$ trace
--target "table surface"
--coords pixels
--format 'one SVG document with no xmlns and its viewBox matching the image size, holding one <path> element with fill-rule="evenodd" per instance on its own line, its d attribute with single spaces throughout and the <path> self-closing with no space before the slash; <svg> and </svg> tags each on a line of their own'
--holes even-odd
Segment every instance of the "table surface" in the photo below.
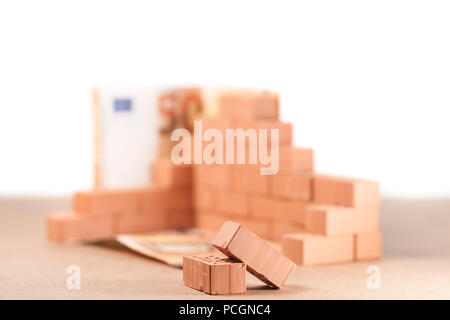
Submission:
<svg viewBox="0 0 450 320">
<path fill-rule="evenodd" d="M 70 208 L 70 199 L 30 198 L 0 198 L 0 299 L 223 299 L 223 296 L 210 296 L 185 286 L 182 281 L 182 271 L 133 252 L 115 242 L 107 242 L 100 244 L 57 244 L 47 241 L 45 235 L 45 213 Z M 383 256 L 382 260 L 315 267 L 298 267 L 281 290 L 272 290 L 252 276 L 248 276 L 248 290 L 246 294 L 227 296 L 227 299 L 435 299 L 450 299 L 450 200 L 415 200 L 385 199 L 382 204 L 380 221 L 383 234 Z M 70 290 L 66 288 L 67 270 L 68 265 L 78 265 L 81 269 L 81 290 Z M 367 269 L 371 265 L 377 265 L 381 273 L 381 289 L 369 290 L 366 284 L 368 278 Z"/>
</svg>

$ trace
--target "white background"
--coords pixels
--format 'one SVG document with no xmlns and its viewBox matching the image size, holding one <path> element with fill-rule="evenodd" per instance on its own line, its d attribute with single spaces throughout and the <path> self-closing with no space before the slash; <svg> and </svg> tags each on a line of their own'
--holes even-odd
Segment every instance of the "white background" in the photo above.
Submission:
<svg viewBox="0 0 450 320">
<path fill-rule="evenodd" d="M 89 188 L 92 180 L 92 124 L 89 88 L 95 85 L 140 85 L 159 84 L 228 85 L 276 89 L 281 93 L 282 119 L 295 123 L 295 144 L 316 148 L 316 171 L 380 180 L 384 196 L 438 197 L 450 195 L 449 111 L 450 107 L 450 1 L 384 1 L 269 1 L 161 1 L 157 3 L 128 1 L 1 1 L 0 10 L 0 194 L 68 194 L 76 189 Z"/>
</svg>

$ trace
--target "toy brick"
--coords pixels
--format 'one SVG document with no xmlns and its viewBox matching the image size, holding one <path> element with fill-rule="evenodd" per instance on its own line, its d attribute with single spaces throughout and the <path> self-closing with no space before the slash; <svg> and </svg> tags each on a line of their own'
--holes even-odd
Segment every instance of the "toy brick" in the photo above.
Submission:
<svg viewBox="0 0 450 320">
<path fill-rule="evenodd" d="M 354 259 L 358 261 L 367 260 L 377 259 L 381 257 L 382 251 L 382 237 L 381 232 L 377 231 L 367 233 L 359 233 L 354 235 Z"/>
<path fill-rule="evenodd" d="M 249 172 L 247 176 L 248 180 L 248 182 L 246 186 L 246 190 L 248 193 L 255 194 L 268 195 L 270 191 L 271 187 L 272 177 L 269 175 L 262 175 L 258 172 L 255 173 L 254 170 L 246 170 Z"/>
<path fill-rule="evenodd" d="M 194 165 L 193 168 L 193 181 L 195 185 L 195 187 L 205 187 L 209 186 L 209 182 L 211 178 L 211 176 L 212 166 L 203 164 L 204 165 Z"/>
<path fill-rule="evenodd" d="M 273 229 L 273 219 L 256 218 L 254 217 L 244 218 L 237 216 L 229 216 L 229 219 L 234 221 L 242 225 L 263 239 L 271 239 L 273 233 L 272 229 Z"/>
<path fill-rule="evenodd" d="M 111 238 L 114 236 L 114 224 L 113 217 L 109 217 L 105 216 L 101 217 L 91 217 L 78 215 L 74 213 L 67 213 L 64 212 L 60 213 L 55 213 L 51 214 L 46 217 L 47 223 L 47 235 L 50 240 L 61 242 L 66 242 L 84 240 L 95 240 Z"/>
<path fill-rule="evenodd" d="M 227 221 L 223 225 L 212 242 L 212 245 L 229 257 L 236 260 L 241 261 L 247 265 L 247 270 L 264 282 L 273 287 L 277 288 L 281 288 L 295 268 L 295 263 L 273 248 L 246 228 L 239 224 L 231 221 Z"/>
<path fill-rule="evenodd" d="M 137 212 L 137 194 L 135 190 L 95 190 L 97 191 L 80 192 L 75 193 L 73 200 L 73 208 L 75 212 L 85 215 L 98 216 L 104 215 L 125 214 L 133 214 Z"/>
<path fill-rule="evenodd" d="M 195 135 L 192 135 L 191 140 L 191 163 L 195 164 L 195 157 L 194 153 L 198 152 L 197 161 L 201 161 L 201 165 L 202 164 L 212 164 L 206 162 L 206 158 L 204 157 L 205 151 L 209 154 L 212 150 L 209 149 L 209 147 L 214 141 L 214 137 L 209 141 L 204 140 L 204 133 L 208 130 L 214 129 L 219 131 L 223 138 L 222 142 L 223 142 L 222 148 L 223 156 L 223 160 L 225 164 L 226 146 L 226 130 L 235 128 L 234 122 L 228 119 L 213 117 L 200 117 L 195 120 L 197 121 L 201 121 L 202 129 L 202 134 L 200 142 L 201 143 L 196 145 L 196 139 Z M 212 156 L 216 156 L 215 152 L 212 152 Z M 219 143 L 216 148 L 220 147 Z M 200 163 L 196 163 L 198 166 Z"/>
<path fill-rule="evenodd" d="M 157 211 L 165 210 L 169 207 L 170 199 L 170 190 L 168 189 L 157 186 L 150 186 L 150 187 L 138 189 L 135 191 L 137 196 L 137 213 L 150 213 L 156 210 Z"/>
<path fill-rule="evenodd" d="M 209 230 L 211 230 L 218 231 L 226 219 L 209 210 L 205 210 L 201 209 L 203 210 L 196 210 L 194 217 L 195 226 L 199 228 Z"/>
<path fill-rule="evenodd" d="M 273 219 L 276 216 L 275 209 L 276 202 L 275 204 L 275 199 L 269 197 L 263 196 L 254 196 L 250 197 L 250 214 L 252 217 L 265 218 Z"/>
<path fill-rule="evenodd" d="M 277 220 L 273 222 L 271 240 L 277 241 L 281 241 L 282 240 L 284 235 L 289 234 L 301 232 L 305 232 L 303 226 L 290 221 L 281 221 Z"/>
<path fill-rule="evenodd" d="M 227 189 L 231 187 L 232 185 L 232 177 L 233 179 L 231 166 L 227 165 L 210 165 L 210 172 L 209 170 L 210 175 L 208 178 L 208 185 L 213 186 L 211 187 L 222 189 Z"/>
<path fill-rule="evenodd" d="M 186 286 L 202 291 L 209 294 L 234 294 L 245 293 L 246 289 L 246 268 L 244 263 L 239 262 L 232 260 L 221 254 L 201 254 L 203 255 L 183 256 L 183 280 Z"/>
<path fill-rule="evenodd" d="M 356 208 L 356 212 L 354 217 L 354 221 L 353 232 L 356 233 L 367 233 L 379 230 L 379 207 L 359 207 L 361 208 Z"/>
<path fill-rule="evenodd" d="M 169 211 L 169 215 L 168 228 L 175 229 L 183 229 L 192 228 L 194 225 L 194 220 L 193 211 L 189 209 L 170 209 Z"/>
<path fill-rule="evenodd" d="M 210 209 L 215 207 L 215 203 L 216 195 L 214 191 L 205 187 L 196 187 L 193 192 L 193 204 L 195 208 L 199 208 Z"/>
<path fill-rule="evenodd" d="M 220 212 L 225 212 L 242 216 L 247 216 L 249 213 L 249 199 L 247 195 L 240 193 L 236 192 L 232 192 L 222 191 L 223 192 L 218 192 L 217 197 L 217 203 L 216 210 Z"/>
<path fill-rule="evenodd" d="M 179 165 L 174 164 L 171 160 L 159 160 L 154 163 L 152 167 L 153 177 L 153 181 L 155 185 L 169 188 L 176 187 L 191 187 L 192 183 L 192 166 L 183 164 Z"/>
<path fill-rule="evenodd" d="M 314 168 L 313 153 L 313 149 L 305 148 L 300 148 L 287 146 L 283 147 L 283 146 L 279 148 L 279 174 L 298 173 L 298 172 L 303 173 L 312 172 Z"/>
<path fill-rule="evenodd" d="M 272 144 L 272 140 L 271 129 L 275 129 L 278 130 L 278 145 L 283 146 L 292 145 L 293 129 L 292 123 L 277 121 L 268 121 L 236 120 L 235 125 L 236 129 L 243 129 L 246 133 L 250 129 L 254 129 L 256 136 L 256 146 L 259 147 L 260 143 L 267 142 L 262 145 L 268 146 L 268 152 L 270 152 L 270 145 Z M 262 136 L 262 130 L 266 130 L 266 141 L 260 139 Z M 251 145 L 247 137 L 245 144 L 245 147 L 250 149 Z M 237 143 L 235 138 L 235 144 Z"/>
<path fill-rule="evenodd" d="M 221 118 L 236 119 L 271 119 L 273 120 L 278 118 L 278 95 L 273 93 L 265 92 L 252 93 L 248 92 L 249 93 L 232 93 L 224 94 L 220 99 L 219 113 Z"/>
<path fill-rule="evenodd" d="M 316 175 L 313 180 L 313 190 L 315 202 L 321 204 L 333 204 L 351 207 L 370 206 L 378 206 L 380 202 L 380 197 L 378 183 L 374 181 L 362 180 L 337 177 L 321 175 Z"/>
<path fill-rule="evenodd" d="M 233 186 L 234 190 L 251 194 L 268 195 L 271 190 L 272 177 L 269 175 L 261 175 L 259 171 L 256 167 L 248 166 L 237 166 L 232 170 L 233 180 Z"/>
<path fill-rule="evenodd" d="M 168 203 L 168 207 L 172 209 L 191 209 L 193 205 L 192 196 L 192 191 L 191 189 L 187 189 L 183 188 L 185 189 L 172 189 L 168 190 L 168 197 L 169 199 Z"/>
<path fill-rule="evenodd" d="M 272 176 L 273 185 L 273 195 L 277 197 L 295 200 L 302 200 L 307 201 L 311 200 L 312 196 L 312 174 L 302 174 L 294 173 L 292 174 L 279 174 Z"/>
<path fill-rule="evenodd" d="M 302 226 L 304 225 L 307 203 L 302 202 L 300 201 L 275 199 L 274 202 L 275 209 L 274 210 L 276 219 L 280 221 L 287 221 L 295 223 L 297 225 Z"/>
<path fill-rule="evenodd" d="M 355 229 L 355 223 L 356 215 L 360 215 L 364 214 L 350 208 L 325 205 L 312 205 L 307 207 L 305 218 L 305 231 L 308 233 L 324 235 L 334 235 L 351 234 Z"/>
<path fill-rule="evenodd" d="M 328 236 L 314 235 L 302 233 L 295 234 L 288 234 L 283 237 L 282 246 L 283 253 L 298 264 L 307 266 L 328 264 L 348 262 L 353 260 L 353 235 Z"/>
<path fill-rule="evenodd" d="M 164 230 L 164 229 L 168 228 L 169 224 L 170 214 L 169 210 L 156 210 L 150 213 L 128 215 L 118 216 L 116 219 L 116 232 L 119 234 L 130 234 L 141 233 Z"/>
</svg>

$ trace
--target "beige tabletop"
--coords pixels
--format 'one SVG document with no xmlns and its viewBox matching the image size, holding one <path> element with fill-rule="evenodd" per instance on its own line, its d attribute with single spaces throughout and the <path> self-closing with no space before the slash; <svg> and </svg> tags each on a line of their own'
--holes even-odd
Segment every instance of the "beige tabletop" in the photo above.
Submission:
<svg viewBox="0 0 450 320">
<path fill-rule="evenodd" d="M 2 198 L 0 202 L 0 299 L 223 299 L 225 296 L 210 296 L 185 286 L 182 281 L 182 271 L 145 257 L 131 251 L 114 242 L 99 244 L 81 244 L 65 245 L 48 242 L 45 236 L 45 221 L 44 216 L 46 212 L 69 208 L 71 202 L 67 199 Z M 267 287 L 249 274 L 247 294 L 227 296 L 227 299 L 393 299 L 399 298 L 450 299 L 450 200 L 386 200 L 382 203 L 381 216 L 381 227 L 384 239 L 382 259 L 377 261 L 352 263 L 318 267 L 298 267 L 282 290 L 274 290 Z M 66 284 L 67 275 L 66 270 L 69 265 L 78 265 L 81 269 L 81 290 L 68 290 Z M 367 269 L 370 265 L 378 266 L 381 273 L 381 288 L 369 290 L 366 283 L 368 278 Z"/>
</svg>

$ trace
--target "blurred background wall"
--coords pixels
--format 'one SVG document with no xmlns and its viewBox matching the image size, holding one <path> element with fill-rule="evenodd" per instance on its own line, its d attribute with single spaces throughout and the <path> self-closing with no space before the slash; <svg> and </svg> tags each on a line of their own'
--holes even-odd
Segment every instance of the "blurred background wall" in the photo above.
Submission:
<svg viewBox="0 0 450 320">
<path fill-rule="evenodd" d="M 282 120 L 294 122 L 295 145 L 313 147 L 316 152 L 316 171 L 375 179 L 380 181 L 384 196 L 437 197 L 450 196 L 450 125 L 450 35 L 449 2 L 443 1 L 225 1 L 163 1 L 156 3 L 144 1 L 3 1 L 0 7 L 0 195 L 67 195 L 77 189 L 90 188 L 92 181 L 92 120 L 90 96 L 92 85 L 187 85 L 238 86 L 274 89 L 280 91 Z"/>
</svg>

